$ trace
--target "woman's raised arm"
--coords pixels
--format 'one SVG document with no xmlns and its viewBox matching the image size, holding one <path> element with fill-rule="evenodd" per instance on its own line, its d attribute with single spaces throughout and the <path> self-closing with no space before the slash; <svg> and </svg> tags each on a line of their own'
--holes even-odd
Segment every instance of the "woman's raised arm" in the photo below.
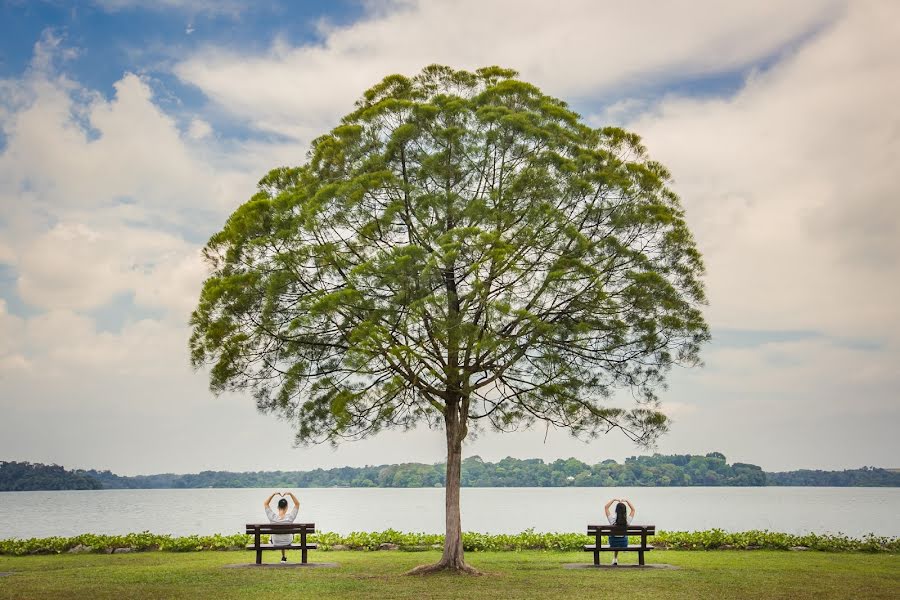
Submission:
<svg viewBox="0 0 900 600">
<path fill-rule="evenodd" d="M 635 508 L 629 500 L 625 499 L 623 499 L 624 501 L 628 506 L 630 510 L 630 517 L 632 517 L 633 518 L 636 512 Z"/>
<path fill-rule="evenodd" d="M 269 508 L 269 506 L 272 500 L 273 499 L 277 492 L 273 492 L 265 501 L 264 504 L 264 508 Z"/>
<path fill-rule="evenodd" d="M 610 513 L 610 508 L 612 504 L 618 501 L 618 499 L 613 498 L 615 499 L 612 499 L 605 505 L 604 510 L 607 517 L 609 517 Z"/>
<path fill-rule="evenodd" d="M 288 492 L 288 494 L 291 498 L 294 504 L 294 508 L 299 508 L 299 502 L 297 498 L 292 492 Z"/>
</svg>

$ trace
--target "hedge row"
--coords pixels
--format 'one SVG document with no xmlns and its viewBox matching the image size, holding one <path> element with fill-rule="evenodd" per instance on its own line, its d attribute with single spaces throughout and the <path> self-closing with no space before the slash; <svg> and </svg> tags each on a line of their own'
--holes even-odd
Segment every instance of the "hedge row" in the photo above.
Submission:
<svg viewBox="0 0 900 600">
<path fill-rule="evenodd" d="M 733 549 L 766 549 L 775 550 L 804 549 L 834 552 L 900 552 L 900 537 L 881 537 L 870 534 L 861 538 L 854 538 L 842 535 L 796 535 L 766 531 L 751 531 L 732 533 L 714 529 L 695 532 L 660 532 L 651 539 L 654 546 L 661 549 L 698 550 Z M 79 536 L 0 540 L 0 555 L 56 554 L 70 552 L 161 551 L 182 552 L 243 549 L 253 540 L 246 534 L 177 537 L 144 532 L 122 535 L 105 535 L 83 534 Z M 355 532 L 345 535 L 328 532 L 316 533 L 311 539 L 319 544 L 320 550 L 374 550 L 385 548 L 413 551 L 439 548 L 443 543 L 443 534 L 406 533 L 388 529 L 380 532 Z M 580 551 L 583 545 L 592 542 L 586 535 L 571 533 L 538 533 L 530 529 L 515 535 L 499 534 L 463 533 L 463 543 L 466 551 L 512 551 L 527 550 Z"/>
</svg>

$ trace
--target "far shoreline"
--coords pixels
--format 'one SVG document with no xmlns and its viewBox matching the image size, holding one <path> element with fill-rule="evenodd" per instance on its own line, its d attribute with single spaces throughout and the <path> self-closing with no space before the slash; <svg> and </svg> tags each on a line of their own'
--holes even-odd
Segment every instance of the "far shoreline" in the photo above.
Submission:
<svg viewBox="0 0 900 600">
<path fill-rule="evenodd" d="M 874 487 L 879 488 L 900 487 L 900 470 L 867 466 L 839 471 L 802 469 L 793 471 L 767 472 L 757 465 L 734 461 L 730 463 L 721 452 L 710 452 L 704 455 L 647 455 L 628 457 L 622 464 L 609 458 L 590 465 L 575 458 L 558 459 L 548 463 L 541 459 L 519 459 L 508 457 L 496 462 L 488 462 L 475 455 L 462 460 L 461 488 L 582 488 L 719 487 Z M 37 463 L 0 461 L 0 491 L 27 491 L 121 489 L 155 489 L 318 488 L 443 489 L 447 471 L 444 464 L 404 463 L 296 471 L 204 471 L 184 474 L 164 473 L 145 475 L 121 476 L 108 470 L 84 469 L 68 470 L 63 466 Z"/>
<path fill-rule="evenodd" d="M 900 486 L 875 486 L 855 485 L 839 486 L 817 485 L 773 485 L 751 486 L 710 486 L 696 485 L 674 486 L 634 485 L 630 486 L 462 486 L 461 489 L 510 490 L 529 490 L 540 489 L 553 490 L 570 489 L 603 490 L 658 489 L 695 489 L 706 490 L 729 489 L 832 489 L 836 490 L 857 489 L 877 490 L 896 489 Z M 46 489 L 24 490 L 1 490 L 0 494 L 9 493 L 24 493 L 33 492 L 37 493 L 58 492 L 85 492 L 176 491 L 219 490 L 269 490 L 287 487 L 283 484 L 274 484 L 269 486 L 207 487 L 175 487 L 119 488 L 50 490 Z M 443 490 L 445 486 L 393 487 L 346 486 L 309 486 L 305 487 L 287 486 L 298 490 L 336 490 L 340 489 L 353 490 Z"/>
</svg>

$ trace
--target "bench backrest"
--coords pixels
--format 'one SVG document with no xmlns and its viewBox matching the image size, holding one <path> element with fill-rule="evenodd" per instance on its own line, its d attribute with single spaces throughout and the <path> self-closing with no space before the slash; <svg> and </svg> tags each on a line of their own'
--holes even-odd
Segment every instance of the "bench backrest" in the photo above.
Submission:
<svg viewBox="0 0 900 600">
<path fill-rule="evenodd" d="M 655 525 L 642 525 L 644 526 L 631 525 L 623 527 L 612 525 L 587 525 L 587 534 L 592 536 L 601 535 L 655 535 Z"/>
<path fill-rule="evenodd" d="M 261 524 L 246 524 L 246 533 L 251 535 L 260 534 L 273 534 L 296 533 L 315 533 L 315 523 L 263 523 Z"/>
</svg>

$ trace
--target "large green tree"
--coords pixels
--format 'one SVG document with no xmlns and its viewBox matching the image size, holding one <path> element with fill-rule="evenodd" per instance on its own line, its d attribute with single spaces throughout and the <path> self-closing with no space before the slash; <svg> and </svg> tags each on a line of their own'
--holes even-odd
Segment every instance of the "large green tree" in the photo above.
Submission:
<svg viewBox="0 0 900 600">
<path fill-rule="evenodd" d="M 393 74 L 367 91 L 338 127 L 314 141 L 305 165 L 274 169 L 260 181 L 257 194 L 237 209 L 204 249 L 211 271 L 192 319 L 191 355 L 195 366 L 209 364 L 212 391 L 252 390 L 259 408 L 292 420 L 299 443 L 363 438 L 386 428 L 410 428 L 422 421 L 446 433 L 446 539 L 441 562 L 420 570 L 472 570 L 464 563 L 459 504 L 461 445 L 472 429 L 483 426 L 503 431 L 542 421 L 586 437 L 618 429 L 637 443 L 649 443 L 668 427 L 655 394 L 671 364 L 695 365 L 701 344 L 710 337 L 699 307 L 704 303 L 701 260 L 664 166 L 648 159 L 638 137 L 617 128 L 590 129 L 564 103 L 517 79 L 514 71 L 493 67 L 470 72 L 432 65 L 413 78 Z M 627 409 L 614 406 L 609 397 L 624 387 L 637 402 Z"/>
</svg>

